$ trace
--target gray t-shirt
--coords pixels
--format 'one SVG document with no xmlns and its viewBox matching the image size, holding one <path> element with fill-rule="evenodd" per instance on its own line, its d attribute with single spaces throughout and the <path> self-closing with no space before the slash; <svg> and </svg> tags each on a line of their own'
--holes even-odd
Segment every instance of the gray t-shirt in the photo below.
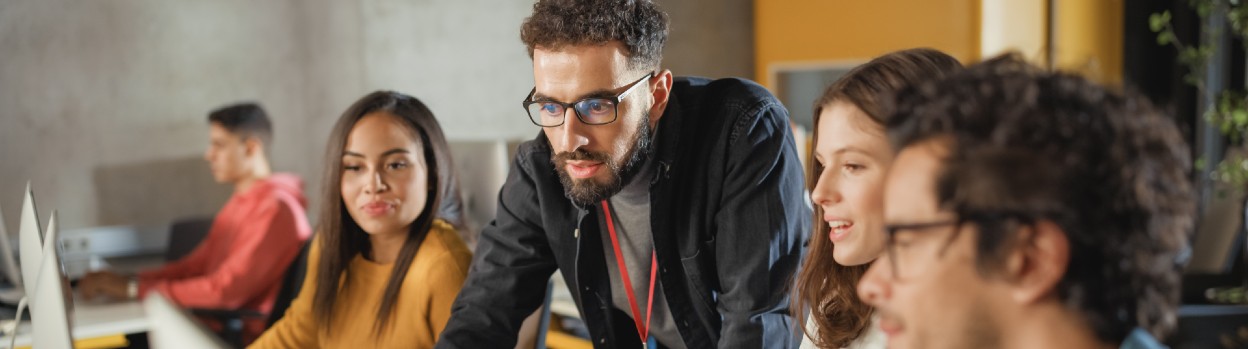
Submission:
<svg viewBox="0 0 1248 349">
<path fill-rule="evenodd" d="M 630 182 L 625 184 L 621 191 L 608 200 L 621 250 L 628 272 L 639 312 L 644 317 L 648 300 L 653 242 L 651 224 L 649 184 L 653 175 L 653 160 L 648 160 Z M 655 285 L 649 334 L 665 347 L 683 349 L 687 347 L 677 329 L 663 291 L 662 282 Z M 630 315 L 636 317 L 626 295 L 608 230 L 604 229 L 602 238 L 606 259 L 606 263 L 612 289 L 612 302 L 615 307 Z M 605 228 L 605 217 L 601 222 Z M 642 318 L 643 326 L 646 319 Z"/>
</svg>

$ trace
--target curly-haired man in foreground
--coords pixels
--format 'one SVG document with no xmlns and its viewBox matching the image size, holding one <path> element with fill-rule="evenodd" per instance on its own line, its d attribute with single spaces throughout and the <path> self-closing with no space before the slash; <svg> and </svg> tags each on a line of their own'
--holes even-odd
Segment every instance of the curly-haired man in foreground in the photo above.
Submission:
<svg viewBox="0 0 1248 349">
<path fill-rule="evenodd" d="M 1172 123 L 1139 98 L 1121 96 L 1073 75 L 1041 71 L 1010 55 L 973 66 L 950 78 L 917 86 L 901 93 L 888 132 L 898 154 L 887 180 L 885 197 L 886 255 L 871 266 L 858 288 L 861 297 L 877 309 L 891 348 L 1160 348 L 1154 336 L 1162 336 L 1175 327 L 1182 257 L 1193 225 L 1194 199 L 1186 176 L 1189 166 L 1188 148 Z"/>
</svg>

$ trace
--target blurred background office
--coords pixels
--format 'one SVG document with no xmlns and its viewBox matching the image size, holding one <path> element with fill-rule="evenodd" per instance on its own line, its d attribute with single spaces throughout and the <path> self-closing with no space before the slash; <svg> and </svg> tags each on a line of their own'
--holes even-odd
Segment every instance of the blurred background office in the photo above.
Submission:
<svg viewBox="0 0 1248 349">
<path fill-rule="evenodd" d="M 161 253 L 166 248 L 170 224 L 188 217 L 211 217 L 228 198 L 231 188 L 214 184 L 202 155 L 207 145 L 207 112 L 218 106 L 238 101 L 260 101 L 269 112 L 276 129 L 271 161 L 275 171 L 294 172 L 304 178 L 309 193 L 320 192 L 323 149 L 332 123 L 352 100 L 372 90 L 391 89 L 417 96 L 433 110 L 453 145 L 474 229 L 488 222 L 508 159 L 505 149 L 538 133 L 519 106 L 532 84 L 531 64 L 519 39 L 519 24 L 531 10 L 531 1 L 461 0 L 261 1 L 55 0 L 0 0 L 0 210 L 16 218 L 25 182 L 30 179 L 42 210 L 59 209 L 63 238 L 82 238 L 83 244 L 69 244 L 90 253 L 110 232 L 95 227 L 133 226 L 128 253 Z M 752 78 L 775 92 L 790 110 L 800 145 L 807 142 L 799 130 L 811 128 L 812 101 L 840 74 L 880 54 L 911 47 L 935 47 L 969 63 L 1007 51 L 1018 51 L 1040 65 L 1079 72 L 1099 82 L 1144 94 L 1177 118 L 1196 156 L 1211 165 L 1243 146 L 1202 117 L 1224 89 L 1244 89 L 1246 67 L 1242 36 L 1229 34 L 1210 39 L 1201 28 L 1232 28 L 1225 15 L 1242 5 L 1228 0 L 657 0 L 672 18 L 663 64 L 677 75 Z M 1244 284 L 1243 194 L 1212 178 L 1210 166 L 1192 174 L 1202 189 L 1202 218 L 1187 302 L 1206 303 L 1205 289 Z M 1188 71 L 1173 45 L 1160 45 L 1150 19 L 1167 11 L 1175 37 L 1191 47 L 1204 43 L 1213 47 L 1198 75 L 1205 77 L 1202 90 L 1184 82 Z M 1213 15 L 1202 18 L 1196 5 L 1211 6 Z M 317 213 L 319 195 L 311 195 L 309 213 Z M 7 220 L 9 231 L 16 231 L 18 219 Z"/>
<path fill-rule="evenodd" d="M 0 0 L 0 119 L 0 210 L 8 214 L 7 229 L 16 233 L 23 188 L 29 179 L 42 216 L 58 208 L 66 268 L 73 279 L 101 257 L 118 270 L 147 268 L 189 253 L 230 194 L 231 187 L 214 183 L 203 155 L 208 143 L 208 112 L 222 105 L 242 101 L 259 101 L 272 117 L 275 135 L 270 153 L 274 172 L 292 172 L 303 178 L 313 222 L 319 206 L 324 149 L 333 122 L 357 97 L 381 88 L 415 95 L 430 106 L 452 143 L 469 209 L 469 242 L 492 215 L 497 191 L 506 173 L 508 147 L 538 134 L 519 105 L 532 85 L 531 63 L 519 38 L 520 23 L 531 11 L 532 2 L 471 0 L 437 1 L 249 1 L 177 2 L 144 0 L 64 1 Z M 673 23 L 664 64 L 680 74 L 753 78 L 753 2 L 748 0 L 663 1 Z M 141 341 L 145 328 L 136 304 L 102 305 L 78 304 L 76 327 L 125 332 L 128 339 Z M 563 302 L 563 313 L 576 313 Z"/>
<path fill-rule="evenodd" d="M 31 180 L 41 202 L 53 203 L 63 211 L 62 225 L 68 228 L 104 225 L 160 225 L 186 215 L 212 215 L 223 203 L 231 189 L 213 184 L 202 157 L 207 141 L 205 114 L 218 105 L 243 100 L 259 101 L 268 109 L 275 124 L 274 168 L 302 175 L 311 191 L 319 189 L 321 159 L 331 123 L 356 97 L 377 89 L 403 90 L 428 102 L 452 140 L 529 139 L 537 133 L 518 105 L 532 85 L 530 62 L 518 37 L 519 24 L 532 8 L 528 1 L 240 1 L 182 2 L 127 0 L 78 2 L 2 0 L 0 8 L 0 116 L 0 209 L 17 208 L 25 180 Z M 664 3 L 675 22 L 665 64 L 681 74 L 752 77 L 752 2 L 700 0 Z"/>
</svg>

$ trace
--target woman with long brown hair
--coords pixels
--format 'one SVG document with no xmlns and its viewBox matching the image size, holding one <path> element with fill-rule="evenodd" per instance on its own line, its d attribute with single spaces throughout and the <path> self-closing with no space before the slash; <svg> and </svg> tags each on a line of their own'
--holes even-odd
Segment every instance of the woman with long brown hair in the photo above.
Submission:
<svg viewBox="0 0 1248 349">
<path fill-rule="evenodd" d="M 451 305 L 466 277 L 471 255 L 443 212 L 457 212 L 455 195 L 449 150 L 440 126 L 429 109 L 416 98 L 383 90 L 365 96 L 342 115 L 332 131 L 326 155 L 325 185 L 318 229 L 308 260 L 309 269 L 302 289 L 283 318 L 251 345 L 256 348 L 370 347 L 432 348 L 449 318 Z"/>
<path fill-rule="evenodd" d="M 909 85 L 925 80 L 938 78 L 960 69 L 962 65 L 949 55 L 933 49 L 919 48 L 894 52 L 881 56 L 853 69 L 825 90 L 815 106 L 813 144 L 807 178 L 815 210 L 814 227 L 807 256 L 797 277 L 793 309 L 797 318 L 808 318 L 813 322 L 804 329 L 808 342 L 820 348 L 872 348 L 885 346 L 879 333 L 870 330 L 873 310 L 858 298 L 855 287 L 870 263 L 883 253 L 885 237 L 883 233 L 883 182 L 894 155 L 883 128 L 890 114 L 889 106 L 892 94 Z"/>
</svg>

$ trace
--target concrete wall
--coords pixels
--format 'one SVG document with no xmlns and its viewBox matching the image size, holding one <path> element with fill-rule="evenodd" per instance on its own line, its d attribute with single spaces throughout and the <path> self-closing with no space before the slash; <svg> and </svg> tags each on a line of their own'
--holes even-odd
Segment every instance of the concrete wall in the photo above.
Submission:
<svg viewBox="0 0 1248 349">
<path fill-rule="evenodd" d="M 691 75 L 713 77 L 739 77 L 752 79 L 754 75 L 754 1 L 746 0 L 661 0 L 660 4 L 669 14 L 671 21 L 669 40 L 665 48 L 665 66 L 677 75 Z"/>
<path fill-rule="evenodd" d="M 375 89 L 392 89 L 418 96 L 432 108 L 451 139 L 526 139 L 538 132 L 525 118 L 517 105 L 532 85 L 530 62 L 518 37 L 519 24 L 532 8 L 529 1 L 451 0 L 386 1 L 370 0 L 349 2 L 325 0 L 170 2 L 154 0 L 69 1 L 65 0 L 0 0 L 0 207 L 10 231 L 16 230 L 21 193 L 27 180 L 33 183 L 40 211 L 59 210 L 64 228 L 114 224 L 163 225 L 178 217 L 213 214 L 229 195 L 230 188 L 213 184 L 200 157 L 207 142 L 205 114 L 219 105 L 240 100 L 259 100 L 269 111 L 275 122 L 274 168 L 302 175 L 315 207 L 325 140 L 333 121 L 352 101 Z M 753 76 L 752 1 L 691 1 L 663 1 L 674 21 L 665 64 L 679 74 L 718 76 Z"/>
</svg>

